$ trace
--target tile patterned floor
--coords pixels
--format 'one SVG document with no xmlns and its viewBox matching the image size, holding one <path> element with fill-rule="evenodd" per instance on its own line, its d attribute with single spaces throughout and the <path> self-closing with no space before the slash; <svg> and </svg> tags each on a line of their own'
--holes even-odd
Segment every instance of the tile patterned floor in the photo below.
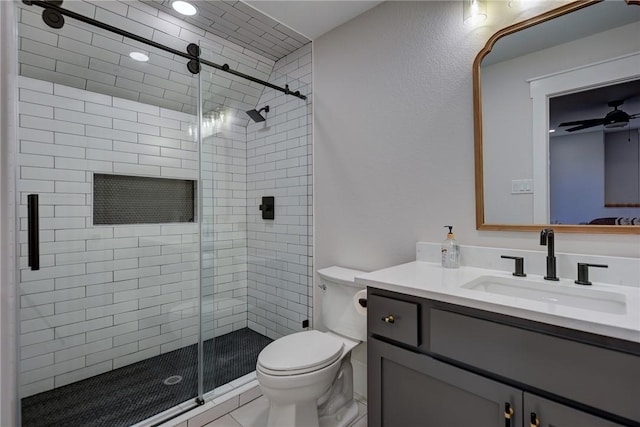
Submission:
<svg viewBox="0 0 640 427">
<path fill-rule="evenodd" d="M 197 395 L 197 347 L 195 344 L 52 390 L 22 399 L 22 426 L 27 427 L 123 427 L 130 426 L 193 398 Z M 254 371 L 258 355 L 272 340 L 249 329 L 245 328 L 204 342 L 205 389 L 212 390 L 216 384 L 223 385 Z M 170 376 L 180 375 L 182 380 L 172 385 L 163 382 Z"/>
<path fill-rule="evenodd" d="M 268 411 L 268 400 L 262 396 L 244 405 L 224 416 L 219 418 L 208 424 L 204 427 L 266 427 Z M 367 407 L 365 403 L 358 401 L 358 416 L 354 422 L 349 427 L 367 427 Z"/>
</svg>

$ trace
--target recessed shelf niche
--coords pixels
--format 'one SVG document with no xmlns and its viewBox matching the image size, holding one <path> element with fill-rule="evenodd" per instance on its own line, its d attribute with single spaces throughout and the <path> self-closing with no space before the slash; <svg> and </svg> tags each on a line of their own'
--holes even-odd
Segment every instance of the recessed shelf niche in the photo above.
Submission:
<svg viewBox="0 0 640 427">
<path fill-rule="evenodd" d="M 186 223 L 195 221 L 195 211 L 196 181 L 175 179 L 106 174 L 94 174 L 93 187 L 93 225 L 100 225 L 171 223 Z"/>
</svg>

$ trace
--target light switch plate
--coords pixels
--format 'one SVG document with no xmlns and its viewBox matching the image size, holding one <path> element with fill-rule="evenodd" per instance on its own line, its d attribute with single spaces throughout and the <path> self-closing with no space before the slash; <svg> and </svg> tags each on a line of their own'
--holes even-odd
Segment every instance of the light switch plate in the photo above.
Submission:
<svg viewBox="0 0 640 427">
<path fill-rule="evenodd" d="M 532 179 L 521 179 L 519 180 L 511 180 L 512 187 L 511 194 L 533 194 L 533 184 Z"/>
</svg>

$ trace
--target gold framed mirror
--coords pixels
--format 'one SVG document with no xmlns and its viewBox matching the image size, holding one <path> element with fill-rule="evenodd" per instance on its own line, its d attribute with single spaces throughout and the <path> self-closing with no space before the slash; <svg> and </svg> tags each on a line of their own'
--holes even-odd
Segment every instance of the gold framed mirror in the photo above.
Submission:
<svg viewBox="0 0 640 427">
<path fill-rule="evenodd" d="M 473 84 L 476 201 L 476 227 L 481 230 L 514 231 L 537 231 L 548 225 L 561 232 L 625 234 L 640 234 L 640 163 L 640 36 L 640 0 L 584 0 L 570 3 L 500 30 L 491 36 L 473 62 Z M 636 177 L 623 183 L 631 183 L 638 200 L 610 203 L 612 189 L 620 188 L 611 178 L 620 168 L 611 153 L 614 138 L 629 140 L 625 145 L 622 158 L 636 158 L 630 164 Z M 615 122 L 603 120 L 612 109 L 625 111 L 626 116 Z M 559 147 L 572 147 L 573 152 L 561 152 Z M 559 108 L 573 105 L 573 110 Z M 571 127 L 567 123 L 580 123 Z M 590 155 L 585 153 L 591 147 Z"/>
</svg>

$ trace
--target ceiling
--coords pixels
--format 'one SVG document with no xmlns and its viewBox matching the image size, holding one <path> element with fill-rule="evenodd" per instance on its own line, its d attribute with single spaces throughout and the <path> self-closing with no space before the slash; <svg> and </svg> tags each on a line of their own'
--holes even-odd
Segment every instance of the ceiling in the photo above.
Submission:
<svg viewBox="0 0 640 427">
<path fill-rule="evenodd" d="M 341 25 L 372 8 L 377 6 L 384 1 L 324 1 L 302 0 L 282 0 L 278 1 L 268 0 L 245 0 L 245 3 L 312 40 Z"/>
<path fill-rule="evenodd" d="M 178 14 L 171 6 L 171 0 L 65 0 L 64 8 L 183 52 L 189 43 L 201 43 L 202 57 L 217 64 L 228 64 L 230 68 L 263 80 L 275 79 L 274 66 L 277 61 L 309 44 L 312 40 L 382 2 L 378 1 L 315 1 L 297 0 L 285 1 L 191 0 L 199 11 L 197 15 L 188 17 Z M 17 2 L 20 9 L 18 29 L 20 74 L 28 77 L 189 113 L 195 113 L 197 101 L 196 79 L 188 72 L 183 58 L 67 17 L 63 28 L 53 29 L 44 24 L 41 17 L 42 8 Z M 230 108 L 240 112 L 255 108 L 265 86 L 204 66 L 202 73 L 205 93 L 205 111 Z M 286 76 L 292 90 L 309 91 L 309 76 Z M 128 57 L 131 51 L 141 51 L 149 56 L 149 62 L 137 62 Z"/>
<path fill-rule="evenodd" d="M 241 1 L 229 1 L 189 0 L 196 6 L 198 13 L 193 16 L 184 16 L 175 11 L 171 5 L 173 0 L 141 0 L 146 4 L 156 8 L 174 17 L 256 53 L 275 61 L 289 54 L 310 42 L 308 38 L 260 12 L 259 9 L 254 8 Z"/>
<path fill-rule="evenodd" d="M 50 28 L 41 20 L 42 8 L 18 2 L 18 26 L 20 75 L 32 78 L 188 113 L 195 113 L 197 102 L 197 79 L 187 69 L 184 58 L 68 17 L 61 29 Z M 278 60 L 308 44 L 310 40 L 239 1 L 195 1 L 201 16 L 196 19 L 177 17 L 168 5 L 168 0 L 66 0 L 63 7 L 79 14 L 116 27 L 177 50 L 184 51 L 189 43 L 201 43 L 203 58 L 218 64 L 228 64 L 232 69 L 266 81 L 277 78 L 273 68 Z M 244 111 L 255 108 L 264 90 L 264 86 L 203 65 L 202 79 L 205 111 L 230 108 L 242 113 L 235 116 L 246 124 Z M 286 76 L 291 89 L 309 93 L 309 76 Z M 128 54 L 133 51 L 141 51 L 150 57 L 148 62 L 133 61 Z"/>
<path fill-rule="evenodd" d="M 550 98 L 549 103 L 550 119 L 550 129 L 555 129 L 555 136 L 568 134 L 565 130 L 572 126 L 559 128 L 558 124 L 563 122 L 602 118 L 614 109 L 607 104 L 612 101 L 619 100 L 625 102 L 617 108 L 631 115 L 640 113 L 640 79 L 602 87 L 561 96 Z M 622 128 L 612 128 L 606 132 L 640 128 L 640 117 L 629 120 L 629 125 Z M 571 133 L 602 131 L 604 127 L 600 125 Z"/>
</svg>

